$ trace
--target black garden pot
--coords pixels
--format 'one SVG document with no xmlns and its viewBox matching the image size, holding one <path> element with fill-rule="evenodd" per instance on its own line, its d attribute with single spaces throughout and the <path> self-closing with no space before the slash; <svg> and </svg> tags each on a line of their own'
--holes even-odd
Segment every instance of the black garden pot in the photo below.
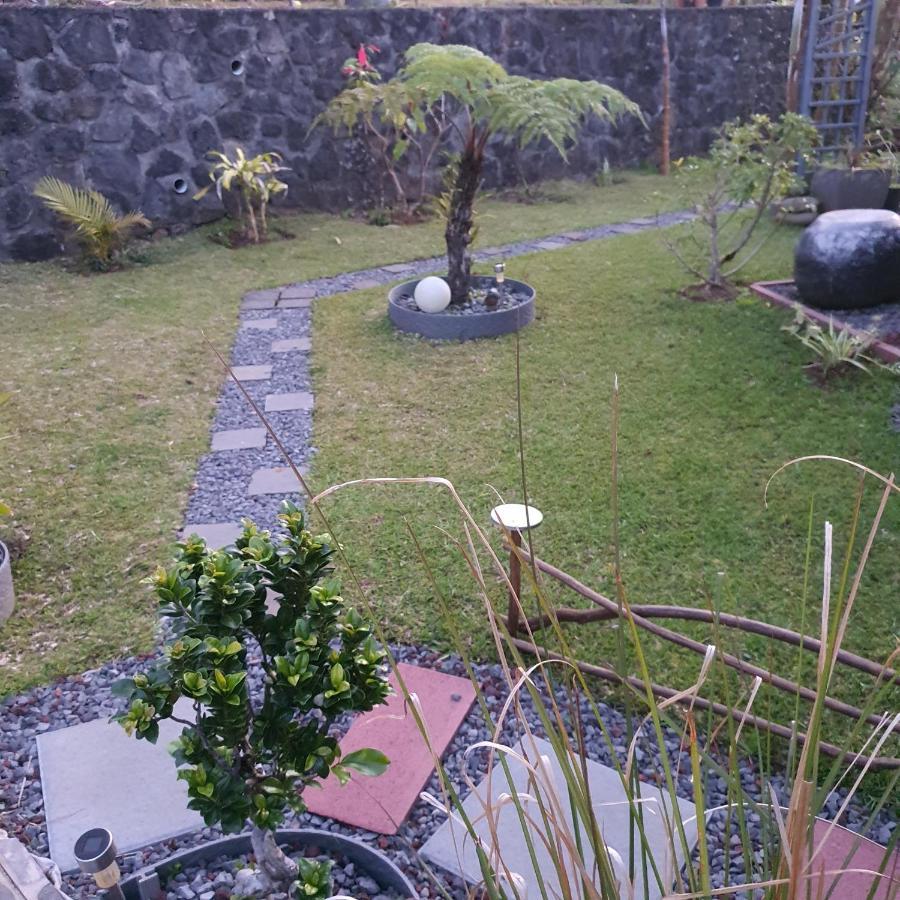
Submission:
<svg viewBox="0 0 900 900">
<path fill-rule="evenodd" d="M 846 209 L 883 209 L 887 198 L 891 177 L 889 171 L 878 169 L 851 169 L 821 168 L 814 173 L 810 186 L 810 192 L 819 202 L 822 213 Z"/>
<path fill-rule="evenodd" d="M 382 890 L 389 890 L 401 896 L 415 898 L 416 893 L 412 885 L 400 869 L 383 854 L 357 839 L 336 833 L 313 829 L 288 829 L 275 832 L 279 845 L 288 850 L 314 846 L 325 853 L 341 854 L 376 882 Z M 154 866 L 146 867 L 120 883 L 126 900 L 154 900 L 159 896 L 161 880 L 166 880 L 169 875 L 191 865 L 200 864 L 223 856 L 236 857 L 252 852 L 250 834 L 243 834 L 222 838 L 172 855 Z"/>
<path fill-rule="evenodd" d="M 499 336 L 517 331 L 532 322 L 535 316 L 535 289 L 526 283 L 506 278 L 505 284 L 519 293 L 528 294 L 527 299 L 511 308 L 492 310 L 469 314 L 449 313 L 426 313 L 397 303 L 399 297 L 412 295 L 420 279 L 416 279 L 399 284 L 390 291 L 388 296 L 390 320 L 399 331 L 416 334 L 434 340 L 449 340 L 462 341 Z M 470 281 L 473 287 L 488 287 L 494 284 L 493 276 L 473 276 Z"/>
</svg>

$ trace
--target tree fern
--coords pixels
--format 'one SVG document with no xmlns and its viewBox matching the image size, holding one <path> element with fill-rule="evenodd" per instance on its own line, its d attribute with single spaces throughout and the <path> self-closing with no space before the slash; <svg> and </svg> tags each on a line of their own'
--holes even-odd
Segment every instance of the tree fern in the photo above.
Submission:
<svg viewBox="0 0 900 900">
<path fill-rule="evenodd" d="M 150 222 L 140 211 L 133 211 L 123 215 L 116 213 L 108 199 L 97 191 L 76 187 L 54 177 L 46 176 L 38 181 L 33 192 L 51 210 L 74 229 L 76 238 L 81 245 L 87 258 L 96 265 L 103 268 L 107 267 L 116 253 L 124 248 L 133 230 L 138 227 L 150 227 Z"/>
</svg>

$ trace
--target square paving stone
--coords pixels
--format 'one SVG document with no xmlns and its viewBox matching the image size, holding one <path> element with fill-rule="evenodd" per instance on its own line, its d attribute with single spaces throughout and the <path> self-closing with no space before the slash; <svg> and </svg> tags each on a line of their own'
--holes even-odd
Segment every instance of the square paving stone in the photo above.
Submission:
<svg viewBox="0 0 900 900">
<path fill-rule="evenodd" d="M 814 870 L 836 871 L 851 869 L 879 872 L 886 848 L 841 826 L 833 826 L 832 822 L 817 819 L 814 824 L 814 848 L 823 847 L 811 864 Z M 889 900 L 900 896 L 900 852 L 894 852 L 884 868 L 884 878 L 861 871 L 839 876 L 820 875 L 809 880 L 811 897 L 826 897 L 833 889 L 832 897 L 844 900 L 861 900 L 870 896 L 870 891 L 878 881 L 872 900 Z"/>
<path fill-rule="evenodd" d="M 311 343 L 310 338 L 306 337 L 289 339 L 273 341 L 271 348 L 271 352 L 275 353 L 292 352 L 290 351 L 308 352 L 311 348 Z"/>
<path fill-rule="evenodd" d="M 213 549 L 220 549 L 233 543 L 242 534 L 243 528 L 239 523 L 204 523 L 186 524 L 181 532 L 181 536 L 185 537 L 196 534 L 205 540 L 208 546 Z"/>
<path fill-rule="evenodd" d="M 562 248 L 568 245 L 566 242 L 551 240 L 546 240 L 538 243 L 537 246 L 543 250 L 553 250 Z"/>
<path fill-rule="evenodd" d="M 280 309 L 301 309 L 310 307 L 312 300 L 311 298 L 289 298 L 279 300 L 278 307 Z"/>
<path fill-rule="evenodd" d="M 100 719 L 38 735 L 37 742 L 51 859 L 65 872 L 78 868 L 72 851 L 76 840 L 86 830 L 99 825 L 111 830 L 120 854 L 204 827 L 203 820 L 198 813 L 187 808 L 187 785 L 177 779 L 176 764 L 165 748 L 181 733 L 183 725 L 169 721 L 161 722 L 159 740 L 154 744 L 128 736 L 118 724 Z M 175 707 L 181 718 L 192 718 L 191 701 L 181 700 Z"/>
<path fill-rule="evenodd" d="M 263 365 L 232 366 L 233 377 L 240 381 L 257 381 L 270 379 L 272 374 L 272 366 L 268 364 Z"/>
<path fill-rule="evenodd" d="M 302 488 L 293 471 L 289 466 L 256 469 L 253 473 L 246 494 L 252 496 L 266 494 L 289 494 L 299 492 Z M 305 470 L 301 467 L 301 473 L 305 474 Z"/>
<path fill-rule="evenodd" d="M 315 297 L 316 293 L 315 288 L 309 285 L 297 284 L 293 284 L 281 288 L 280 293 L 281 306 L 285 305 L 282 301 L 294 299 L 311 299 Z"/>
<path fill-rule="evenodd" d="M 383 266 L 382 270 L 393 273 L 400 273 L 408 271 L 414 266 L 410 263 L 397 263 Z"/>
<path fill-rule="evenodd" d="M 370 278 L 361 278 L 353 284 L 352 290 L 366 290 L 381 286 L 383 282 Z"/>
<path fill-rule="evenodd" d="M 582 231 L 571 231 L 562 233 L 562 237 L 566 238 L 571 241 L 581 242 L 588 240 L 588 235 Z"/>
<path fill-rule="evenodd" d="M 280 411 L 309 410 L 313 409 L 314 402 L 312 393 L 301 391 L 299 392 L 290 392 L 267 395 L 265 401 L 265 411 Z"/>
<path fill-rule="evenodd" d="M 248 429 L 237 429 L 215 432 L 212 437 L 212 448 L 213 452 L 232 450 L 263 448 L 266 444 L 267 432 L 265 428 L 250 428 Z"/>
<path fill-rule="evenodd" d="M 276 328 L 278 324 L 278 318 L 260 318 L 258 319 L 252 319 L 242 322 L 241 327 L 245 329 L 262 331 L 267 330 L 272 330 Z"/>
<path fill-rule="evenodd" d="M 322 790 L 308 790 L 303 797 L 312 813 L 382 834 L 396 834 L 434 770 L 433 757 L 419 731 L 411 712 L 405 712 L 403 696 L 398 692 L 389 698 L 387 704 L 356 717 L 340 745 L 343 754 L 369 747 L 380 750 L 391 760 L 387 771 L 376 778 L 353 774 L 352 781 L 342 787 L 332 775 L 324 784 Z M 433 748 L 439 756 L 443 754 L 468 712 L 475 698 L 474 688 L 468 679 L 402 663 L 398 667 L 408 691 L 416 694 L 421 702 Z M 396 691 L 396 681 L 393 673 L 390 680 Z"/>
<path fill-rule="evenodd" d="M 618 852 L 627 866 L 629 849 L 629 806 L 624 803 L 625 797 L 619 776 L 613 769 L 593 761 L 587 761 L 588 780 L 600 831 L 607 844 Z M 462 825 L 447 819 L 420 850 L 425 858 L 475 884 L 483 881 L 473 843 Z M 642 784 L 642 795 L 645 799 L 644 828 L 650 850 L 663 877 L 671 873 L 673 884 L 675 867 L 680 867 L 683 854 L 679 840 L 677 858 L 673 868 L 666 831 L 666 820 L 675 834 L 674 818 L 668 811 L 669 795 L 648 784 Z M 504 805 L 497 818 L 497 845 L 507 866 L 525 878 L 528 898 L 541 896 L 514 803 Z M 534 743 L 516 748 L 528 759 L 533 760 L 539 755 L 550 759 L 570 828 L 572 824 L 563 776 L 550 743 L 536 738 Z M 547 850 L 536 835 L 532 835 L 539 867 L 552 896 L 560 896 L 560 886 Z M 487 775 L 462 803 L 472 821 L 483 815 L 482 799 L 487 797 Z M 679 799 L 679 804 L 688 844 L 692 847 L 697 838 L 697 824 L 686 820 L 695 815 L 693 803 Z M 510 756 L 508 759 L 515 790 L 531 794 L 526 767 Z M 489 787 L 494 798 L 512 791 L 501 766 L 495 763 Z M 474 827 L 482 839 L 491 843 L 489 827 L 482 817 Z M 635 897 L 645 897 L 638 854 Z M 661 895 L 652 876 L 648 892 L 649 900 L 659 900 Z M 647 814 L 651 797 L 662 797 L 664 803 L 651 803 L 659 815 Z M 590 871 L 594 863 L 593 855 L 586 849 L 585 864 Z"/>
<path fill-rule="evenodd" d="M 274 308 L 279 295 L 277 290 L 264 290 L 260 291 L 251 292 L 245 295 L 241 304 L 241 310 L 257 310 Z"/>
</svg>

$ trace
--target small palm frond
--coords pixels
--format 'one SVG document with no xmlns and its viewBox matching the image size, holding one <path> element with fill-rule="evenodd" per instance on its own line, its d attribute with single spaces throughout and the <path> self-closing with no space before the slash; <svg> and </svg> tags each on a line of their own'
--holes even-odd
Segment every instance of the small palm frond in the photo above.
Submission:
<svg viewBox="0 0 900 900">
<path fill-rule="evenodd" d="M 150 222 L 140 211 L 132 211 L 124 215 L 117 214 L 107 198 L 97 191 L 75 187 L 53 176 L 45 176 L 38 181 L 33 192 L 51 210 L 63 220 L 74 227 L 76 236 L 84 248 L 86 255 L 102 265 L 106 265 L 114 253 L 124 246 L 133 230 L 138 227 L 150 227 Z"/>
</svg>

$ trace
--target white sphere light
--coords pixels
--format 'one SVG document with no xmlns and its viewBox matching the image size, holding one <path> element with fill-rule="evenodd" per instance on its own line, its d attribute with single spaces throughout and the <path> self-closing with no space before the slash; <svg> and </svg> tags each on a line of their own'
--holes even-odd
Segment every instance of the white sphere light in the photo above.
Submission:
<svg viewBox="0 0 900 900">
<path fill-rule="evenodd" d="M 419 281 L 414 291 L 414 300 L 421 311 L 428 313 L 435 313 L 443 311 L 450 304 L 451 294 L 450 287 L 444 279 L 436 276 L 429 276 Z"/>
</svg>

